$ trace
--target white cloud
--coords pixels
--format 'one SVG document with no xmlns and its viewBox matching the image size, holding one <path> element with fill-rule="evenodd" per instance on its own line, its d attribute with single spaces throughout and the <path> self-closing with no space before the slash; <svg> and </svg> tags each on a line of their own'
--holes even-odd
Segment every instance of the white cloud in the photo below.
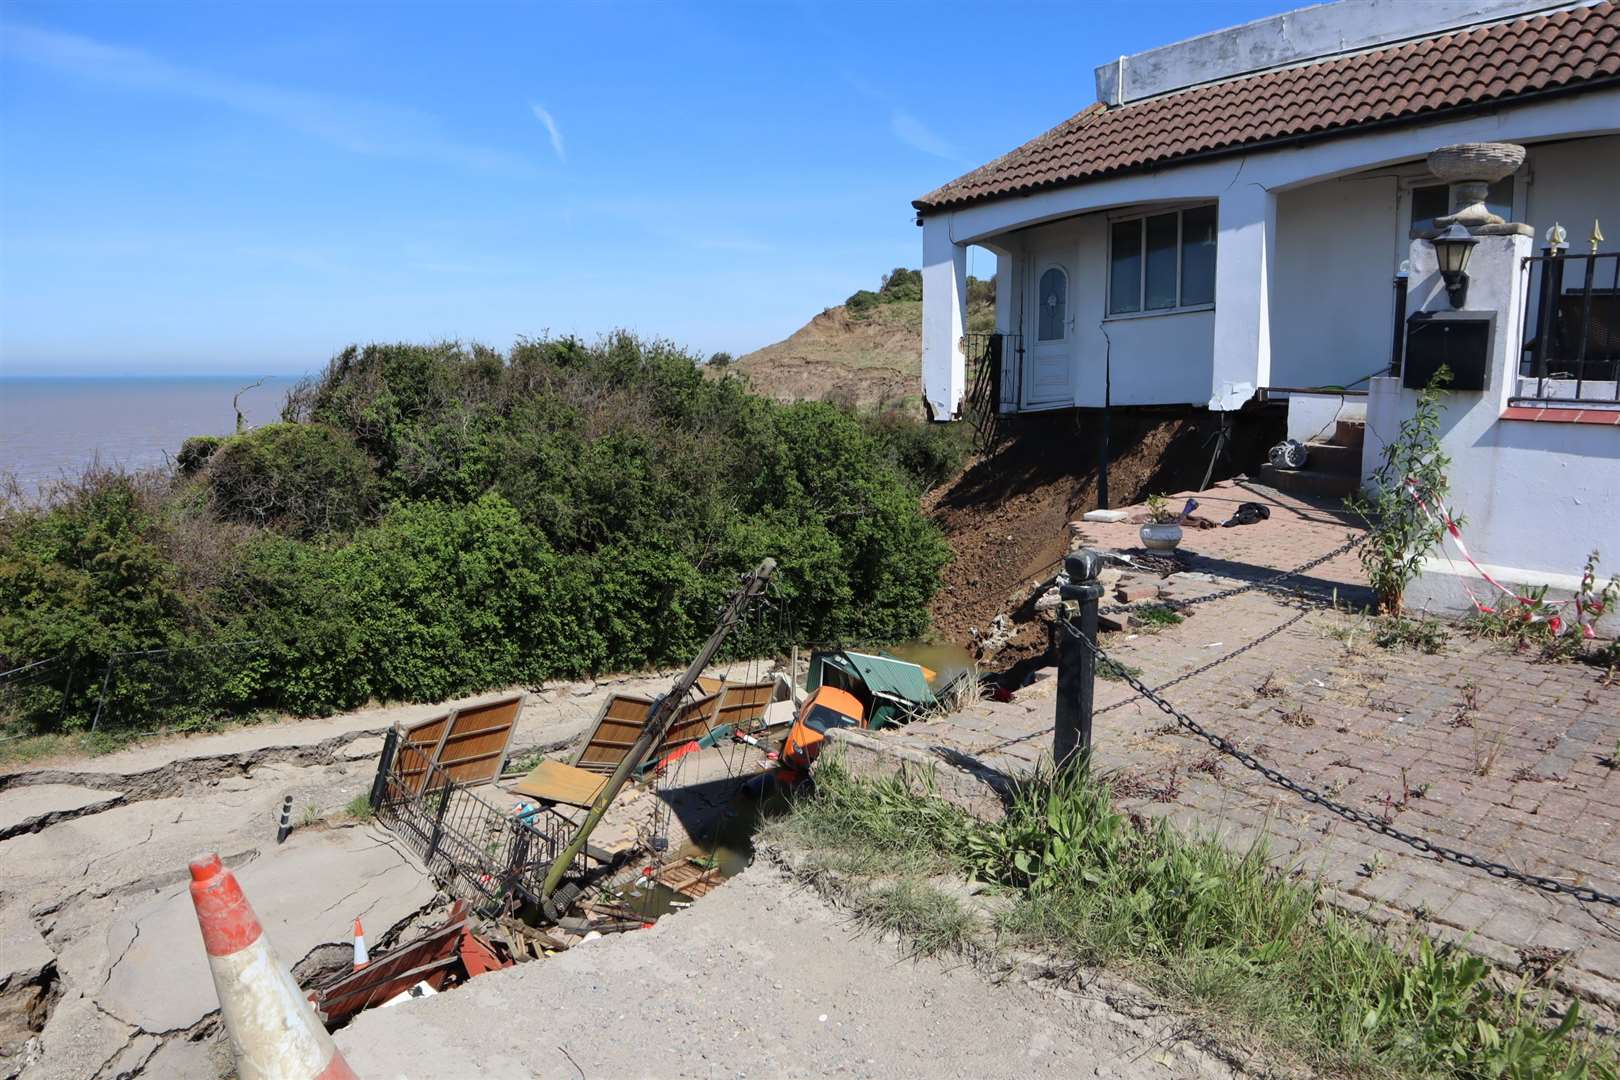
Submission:
<svg viewBox="0 0 1620 1080">
<path fill-rule="evenodd" d="M 891 110 L 890 124 L 892 133 L 904 144 L 923 153 L 953 161 L 960 160 L 961 156 L 955 147 L 903 108 L 896 107 Z"/>
<path fill-rule="evenodd" d="M 173 64 L 144 51 L 106 43 L 91 38 L 7 22 L 0 37 L 0 48 L 24 61 L 56 70 L 86 81 L 204 101 L 307 134 L 346 151 L 371 156 L 428 161 L 477 170 L 529 171 L 528 163 L 506 152 L 460 142 L 444 133 L 437 120 L 418 111 L 332 95 L 314 93 L 223 77 Z"/>
<path fill-rule="evenodd" d="M 566 163 L 566 154 L 563 138 L 555 119 L 549 111 L 539 104 L 530 102 L 530 106 L 534 115 L 544 126 L 548 133 L 552 147 L 559 161 Z"/>
<path fill-rule="evenodd" d="M 914 115 L 896 102 L 894 96 L 866 79 L 851 72 L 844 72 L 846 83 L 861 96 L 889 111 L 891 133 L 903 144 L 917 151 L 954 162 L 961 162 L 962 156 L 955 146 L 930 128 Z"/>
</svg>

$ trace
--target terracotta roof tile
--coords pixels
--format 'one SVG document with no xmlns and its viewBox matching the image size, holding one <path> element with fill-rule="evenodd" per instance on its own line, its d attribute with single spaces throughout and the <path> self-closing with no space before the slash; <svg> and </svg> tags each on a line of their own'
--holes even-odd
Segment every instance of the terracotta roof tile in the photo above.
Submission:
<svg viewBox="0 0 1620 1080">
<path fill-rule="evenodd" d="M 1241 77 L 1112 108 L 1095 104 L 1020 147 L 914 201 L 923 213 L 1095 178 L 1191 156 L 1237 150 L 1288 137 L 1328 133 L 1375 121 L 1397 121 L 1524 95 L 1620 78 L 1620 4 L 1607 2 L 1443 35 L 1354 55 Z"/>
</svg>

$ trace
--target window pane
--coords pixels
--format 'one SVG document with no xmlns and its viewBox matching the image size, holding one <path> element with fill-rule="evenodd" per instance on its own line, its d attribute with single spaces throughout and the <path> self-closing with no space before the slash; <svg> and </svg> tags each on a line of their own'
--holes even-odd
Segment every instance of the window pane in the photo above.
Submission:
<svg viewBox="0 0 1620 1080">
<path fill-rule="evenodd" d="M 1142 223 L 1140 219 L 1115 223 L 1111 228 L 1109 307 L 1110 314 L 1128 313 L 1141 310 L 1141 237 Z"/>
<path fill-rule="evenodd" d="M 1038 341 L 1061 340 L 1065 335 L 1067 288 L 1066 275 L 1060 268 L 1048 268 L 1041 276 L 1038 296 L 1039 304 Z"/>
<path fill-rule="evenodd" d="M 1506 221 L 1512 221 L 1512 207 L 1514 180 L 1511 175 L 1490 185 L 1487 191 L 1486 205 L 1489 211 L 1501 217 Z"/>
<path fill-rule="evenodd" d="M 1177 303 L 1177 213 L 1171 213 L 1146 218 L 1146 252 L 1145 307 L 1151 311 L 1175 307 Z"/>
<path fill-rule="evenodd" d="M 1446 184 L 1414 187 L 1411 192 L 1411 218 L 1410 227 L 1415 228 L 1431 228 L 1434 218 L 1446 215 L 1449 211 L 1449 189 Z"/>
<path fill-rule="evenodd" d="M 1184 306 L 1214 303 L 1217 230 L 1217 209 L 1214 205 L 1187 210 L 1183 213 L 1182 230 L 1182 267 L 1181 302 Z"/>
</svg>

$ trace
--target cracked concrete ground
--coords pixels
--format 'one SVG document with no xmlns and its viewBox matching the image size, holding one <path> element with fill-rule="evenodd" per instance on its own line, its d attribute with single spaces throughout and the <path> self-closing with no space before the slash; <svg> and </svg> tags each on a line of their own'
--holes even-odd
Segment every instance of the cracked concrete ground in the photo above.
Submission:
<svg viewBox="0 0 1620 1080">
<path fill-rule="evenodd" d="M 1124 1078 L 1231 1077 L 1228 1066 L 1177 1037 L 1178 1019 L 1163 1014 L 1132 1020 L 1099 993 L 1036 986 L 1017 976 L 997 985 L 962 961 L 908 960 L 894 943 L 874 938 L 763 859 L 690 908 L 663 919 L 652 929 L 604 938 L 549 959 L 491 973 L 453 992 L 364 1013 L 335 1038 L 358 1075 L 403 1080 L 475 1076 L 491 1080 L 594 1077 L 977 1077 L 1009 1075 Z"/>
<path fill-rule="evenodd" d="M 331 827 L 351 800 L 369 790 L 383 731 L 397 721 L 408 723 L 443 712 L 450 703 L 372 710 L 315 721 L 276 724 L 148 744 L 98 758 L 41 763 L 0 776 L 0 1080 L 105 1080 L 134 1077 L 210 1078 L 228 1075 L 232 1065 L 220 1046 L 214 992 L 185 883 L 190 858 L 215 850 L 235 869 L 282 962 L 292 967 L 327 945 L 349 944 L 352 919 L 362 917 L 373 948 L 404 932 L 438 902 L 434 889 L 383 829 L 355 825 Z M 573 743 L 610 691 L 643 692 L 667 687 L 667 675 L 558 686 L 529 695 L 513 740 L 514 752 Z M 282 799 L 292 795 L 294 823 L 324 821 L 297 829 L 282 847 L 274 842 Z"/>
</svg>

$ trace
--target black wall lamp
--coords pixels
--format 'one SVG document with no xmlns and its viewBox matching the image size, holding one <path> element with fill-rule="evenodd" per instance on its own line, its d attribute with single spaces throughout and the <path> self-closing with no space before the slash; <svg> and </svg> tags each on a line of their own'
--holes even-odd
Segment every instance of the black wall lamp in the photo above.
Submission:
<svg viewBox="0 0 1620 1080">
<path fill-rule="evenodd" d="M 1479 241 L 1461 223 L 1454 223 L 1431 240 L 1436 252 L 1438 268 L 1443 279 L 1452 309 L 1461 309 L 1466 301 L 1469 280 L 1466 270 L 1473 248 Z"/>
</svg>

